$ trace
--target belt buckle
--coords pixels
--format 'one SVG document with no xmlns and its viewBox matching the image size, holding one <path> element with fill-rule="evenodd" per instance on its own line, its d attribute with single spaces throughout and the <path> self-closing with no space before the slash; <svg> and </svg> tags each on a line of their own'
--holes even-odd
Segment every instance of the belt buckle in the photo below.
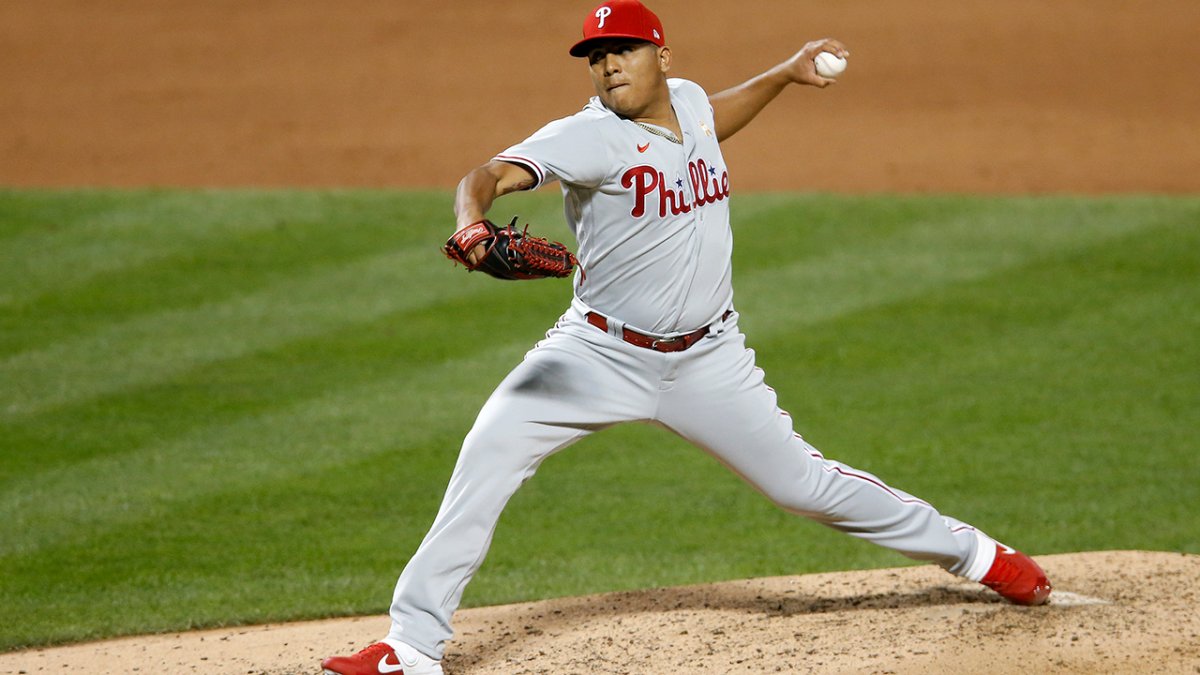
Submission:
<svg viewBox="0 0 1200 675">
<path fill-rule="evenodd" d="M 651 349 L 657 350 L 660 345 L 670 345 L 683 341 L 683 336 L 677 336 L 675 337 L 659 339 L 657 338 L 652 340 L 651 345 Z"/>
</svg>

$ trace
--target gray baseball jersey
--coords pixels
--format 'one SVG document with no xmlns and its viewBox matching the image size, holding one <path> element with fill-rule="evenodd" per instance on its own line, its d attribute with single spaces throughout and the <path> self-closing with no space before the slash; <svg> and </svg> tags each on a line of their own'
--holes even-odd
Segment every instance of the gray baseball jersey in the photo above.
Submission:
<svg viewBox="0 0 1200 675">
<path fill-rule="evenodd" d="M 524 166 L 534 174 L 538 185 L 553 180 L 561 181 L 566 221 L 578 240 L 577 256 L 588 277 L 575 276 L 575 297 L 585 306 L 645 333 L 666 334 L 690 331 L 713 322 L 732 305 L 732 238 L 729 215 L 729 176 L 714 131 L 713 113 L 706 94 L 696 83 L 672 78 L 668 83 L 672 105 L 684 131 L 681 145 L 612 113 L 595 96 L 580 113 L 548 124 L 525 141 L 497 154 L 495 158 Z"/>
</svg>

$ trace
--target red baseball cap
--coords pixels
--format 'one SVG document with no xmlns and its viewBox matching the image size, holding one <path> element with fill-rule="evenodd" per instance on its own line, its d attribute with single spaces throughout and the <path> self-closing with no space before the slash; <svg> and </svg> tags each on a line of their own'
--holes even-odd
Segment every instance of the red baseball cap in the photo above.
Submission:
<svg viewBox="0 0 1200 675">
<path fill-rule="evenodd" d="M 661 48 L 665 44 L 662 24 L 658 17 L 638 0 L 610 0 L 597 6 L 587 17 L 583 25 L 583 39 L 572 46 L 569 53 L 576 57 L 588 56 L 591 41 L 607 38 L 630 38 L 647 41 Z"/>
</svg>

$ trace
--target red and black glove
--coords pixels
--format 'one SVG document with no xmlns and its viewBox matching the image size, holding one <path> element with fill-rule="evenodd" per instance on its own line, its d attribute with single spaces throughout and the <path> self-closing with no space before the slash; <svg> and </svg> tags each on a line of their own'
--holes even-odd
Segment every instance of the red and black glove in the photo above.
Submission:
<svg viewBox="0 0 1200 675">
<path fill-rule="evenodd" d="M 514 229 L 518 217 L 514 217 L 507 227 L 501 229 L 486 218 L 458 231 L 448 239 L 443 249 L 446 256 L 455 262 L 463 264 L 470 271 L 479 270 L 499 279 L 518 280 L 569 276 L 579 264 L 576 257 L 561 243 L 527 235 L 528 224 L 522 232 Z M 481 244 L 485 251 L 472 263 L 469 256 Z"/>
</svg>

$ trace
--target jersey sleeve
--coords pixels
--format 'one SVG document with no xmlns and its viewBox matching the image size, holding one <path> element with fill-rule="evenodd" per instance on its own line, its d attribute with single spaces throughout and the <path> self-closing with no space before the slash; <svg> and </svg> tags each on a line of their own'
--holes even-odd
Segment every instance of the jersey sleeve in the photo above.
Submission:
<svg viewBox="0 0 1200 675">
<path fill-rule="evenodd" d="M 548 181 L 558 180 L 566 184 L 597 188 L 602 184 L 612 169 L 608 148 L 597 128 L 596 124 L 584 117 L 577 115 L 551 122 L 523 141 L 495 155 L 493 159 L 519 165 L 526 168 L 534 175 L 535 183 L 530 189 L 536 189 Z"/>
</svg>

